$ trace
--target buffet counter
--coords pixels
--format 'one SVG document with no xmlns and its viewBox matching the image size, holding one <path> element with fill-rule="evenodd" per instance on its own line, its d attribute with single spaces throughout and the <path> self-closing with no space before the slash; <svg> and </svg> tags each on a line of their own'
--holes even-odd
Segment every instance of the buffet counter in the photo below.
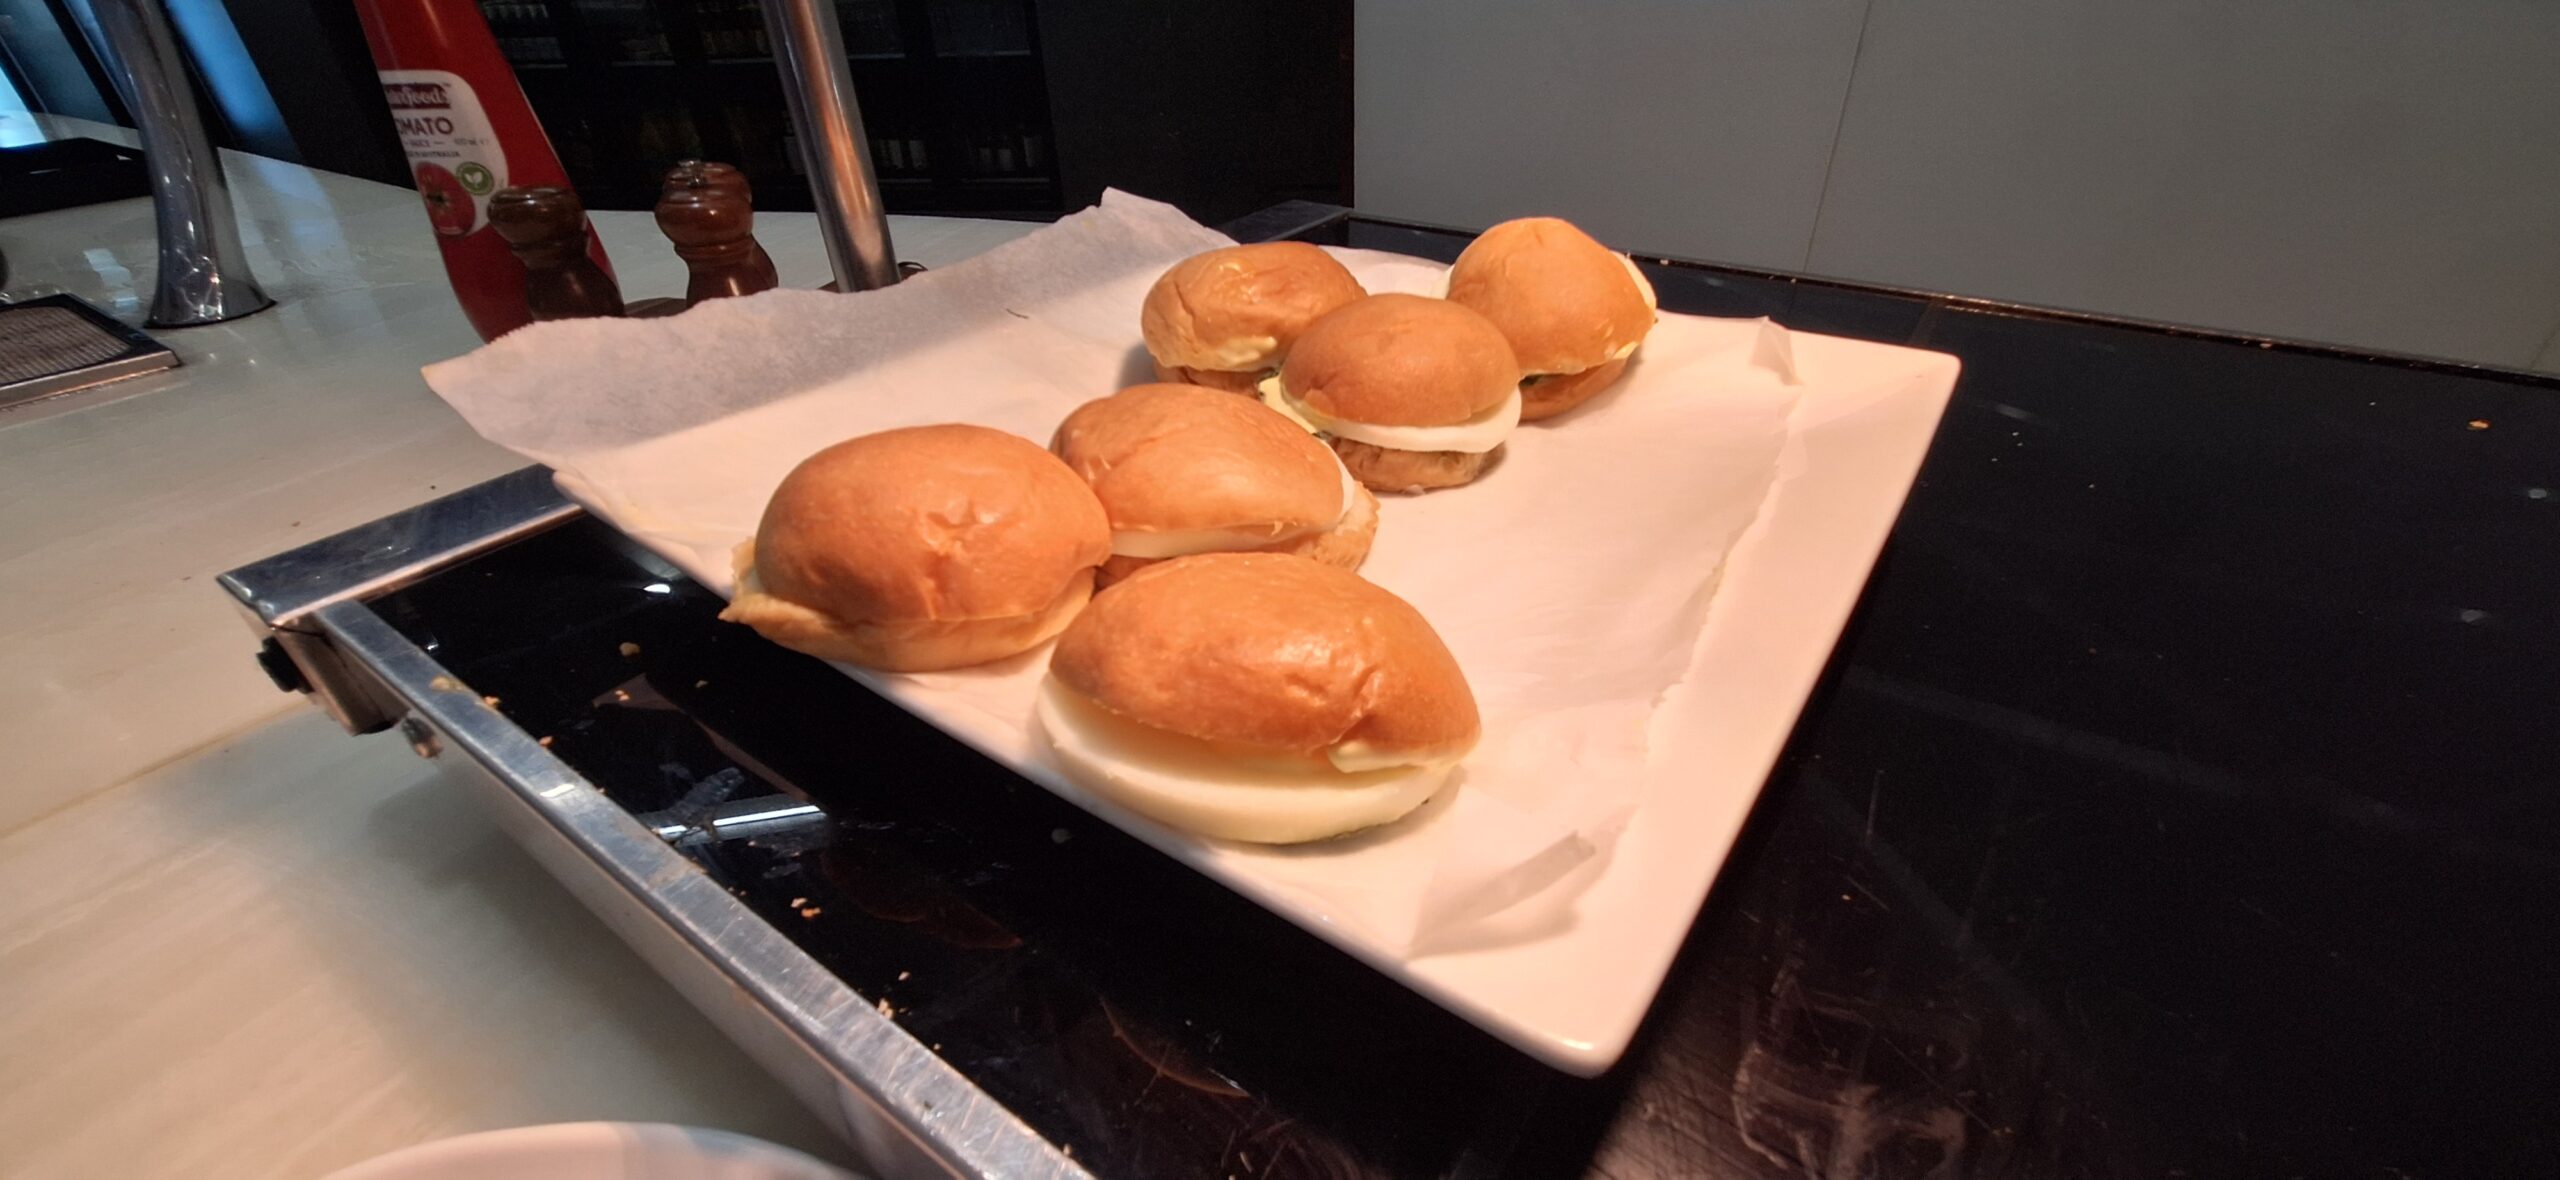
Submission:
<svg viewBox="0 0 2560 1180">
<path fill-rule="evenodd" d="M 845 1150 L 757 1070 L 393 737 L 355 741 L 259 673 L 253 635 L 211 579 L 221 571 L 523 466 L 477 437 L 418 380 L 417 367 L 475 348 L 412 192 L 266 159 L 225 155 L 253 268 L 279 306 L 229 324 L 154 333 L 183 359 L 180 368 L 0 413 L 0 596 L 18 607 L 0 628 L 0 746 L 14 762 L 0 812 L 0 1137 L 11 1145 L 3 1171 L 40 1175 L 308 1176 L 425 1138 L 484 1128 L 585 1118 L 663 1120 L 726 1127 L 844 1158 Z M 13 297 L 67 290 L 136 325 L 148 301 L 155 245 L 149 202 L 137 199 L 0 221 Z M 630 296 L 678 293 L 685 272 L 644 212 L 595 215 Z M 1008 222 L 892 218 L 902 258 L 943 266 L 1033 228 Z M 812 215 L 766 214 L 757 226 L 787 285 L 816 286 L 827 274 Z M 131 142 L 126 130 L 56 118 L 49 132 Z"/>
</svg>

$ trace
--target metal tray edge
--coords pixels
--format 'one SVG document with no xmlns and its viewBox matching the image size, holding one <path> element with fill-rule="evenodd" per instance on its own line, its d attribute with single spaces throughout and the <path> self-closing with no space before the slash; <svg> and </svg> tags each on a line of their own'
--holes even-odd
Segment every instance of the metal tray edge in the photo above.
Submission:
<svg viewBox="0 0 2560 1180">
<path fill-rule="evenodd" d="M 332 603 L 369 597 L 396 589 L 448 565 L 578 517 L 585 511 L 557 490 L 548 467 L 523 468 L 224 573 L 216 580 L 260 629 L 297 627 L 310 614 Z"/>
<path fill-rule="evenodd" d="M 427 755 L 448 744 L 468 758 L 493 793 L 502 827 L 728 1034 L 841 1132 L 885 1175 L 945 1174 L 1074 1180 L 1091 1175 L 1061 1150 L 983 1092 L 650 832 L 360 601 L 338 601 L 314 610 L 311 621 L 351 664 L 369 671 L 409 712 L 408 737 Z"/>
</svg>

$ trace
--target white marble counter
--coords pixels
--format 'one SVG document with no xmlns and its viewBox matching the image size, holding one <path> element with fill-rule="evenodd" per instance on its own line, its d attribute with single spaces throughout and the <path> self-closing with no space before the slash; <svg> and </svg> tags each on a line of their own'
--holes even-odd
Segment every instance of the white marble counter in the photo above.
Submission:
<svg viewBox="0 0 2560 1180">
<path fill-rule="evenodd" d="M 416 197 L 409 191 L 250 157 L 227 156 L 253 267 L 280 307 L 230 324 L 157 333 L 185 367 L 0 415 L 0 743 L 13 771 L 0 798 L 0 1176 L 303 1176 L 424 1137 L 565 1118 L 650 1118 L 718 1125 L 842 1155 L 836 1145 L 393 737 L 348 738 L 255 669 L 253 637 L 210 579 L 221 571 L 523 465 L 477 438 L 422 386 L 416 368 L 477 345 L 453 300 Z M 135 323 L 147 302 L 154 246 L 147 200 L 0 221 L 14 295 L 68 289 Z M 627 295 L 675 294 L 684 272 L 644 213 L 597 215 Z M 1028 230 L 1018 223 L 892 218 L 901 257 L 945 265 Z M 813 217 L 780 213 L 757 222 L 787 284 L 815 286 L 827 273 Z M 113 129 L 61 124 L 55 130 L 121 138 Z"/>
</svg>

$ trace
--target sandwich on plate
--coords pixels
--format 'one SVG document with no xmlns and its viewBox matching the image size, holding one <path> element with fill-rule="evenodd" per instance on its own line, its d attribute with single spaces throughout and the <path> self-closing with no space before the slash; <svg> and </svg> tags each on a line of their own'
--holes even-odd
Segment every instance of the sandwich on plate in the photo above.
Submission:
<svg viewBox="0 0 2560 1180">
<path fill-rule="evenodd" d="M 1299 242 L 1277 242 L 1227 247 L 1192 256 L 1170 268 L 1150 289 L 1141 310 L 1141 329 L 1159 381 L 1195 384 L 1252 395 L 1262 379 L 1278 368 L 1300 334 L 1318 317 L 1367 293 L 1335 258 L 1316 246 Z"/>
<path fill-rule="evenodd" d="M 1344 568 L 1357 568 L 1368 552 L 1379 522 L 1376 497 L 1352 478 L 1333 452 L 1294 422 L 1256 401 L 1196 385 L 1157 384 L 1134 387 L 1078 407 L 1058 428 L 1051 448 L 1090 485 L 1110 520 L 1112 556 L 1102 565 L 1099 584 L 1106 586 L 1154 561 L 1209 552 L 1254 551 L 1290 553 Z"/>
<path fill-rule="evenodd" d="M 1035 648 L 1067 626 L 1092 595 L 1097 569 L 1111 554 L 1111 526 L 1089 486 L 1053 454 L 1018 436 L 975 425 L 951 424 L 896 429 L 855 438 L 820 450 L 791 470 L 770 498 L 754 538 L 736 551 L 737 592 L 720 617 L 748 625 L 775 643 L 821 658 L 892 671 L 938 670 L 988 662 Z"/>
<path fill-rule="evenodd" d="M 1503 333 L 1524 371 L 1522 420 L 1538 420 L 1567 412 L 1615 384 L 1656 320 L 1656 296 L 1649 282 L 1629 258 L 1611 251 L 1568 222 L 1553 218 L 1527 218 L 1500 223 L 1484 232 L 1464 250 L 1450 271 L 1447 299 L 1481 313 Z"/>
<path fill-rule="evenodd" d="M 1458 303 L 1412 295 L 1387 293 L 1352 302 L 1316 320 L 1299 340 L 1278 375 L 1260 385 L 1264 402 L 1327 439 L 1353 475 L 1372 490 L 1410 492 L 1463 485 L 1476 480 L 1519 422 L 1522 412 L 1521 371 L 1506 339 L 1490 320 Z"/>
<path fill-rule="evenodd" d="M 1059 639 L 1036 705 L 1039 727 L 1066 775 L 1094 794 L 1170 827 L 1219 839 L 1272 844 L 1316 841 L 1396 821 L 1438 793 L 1480 737 L 1476 701 L 1457 662 L 1423 616 L 1405 601 L 1345 570 L 1281 554 L 1213 554 L 1161 561 L 1104 590 Z"/>
</svg>

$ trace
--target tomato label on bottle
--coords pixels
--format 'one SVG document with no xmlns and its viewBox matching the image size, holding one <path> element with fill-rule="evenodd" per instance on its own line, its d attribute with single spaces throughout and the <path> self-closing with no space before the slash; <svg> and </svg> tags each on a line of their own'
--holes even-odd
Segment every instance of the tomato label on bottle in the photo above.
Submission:
<svg viewBox="0 0 2560 1180">
<path fill-rule="evenodd" d="M 475 92 L 461 76 L 441 70 L 380 70 L 379 76 L 418 188 L 437 234 L 462 237 L 485 225 L 488 198 L 507 183 L 505 154 Z"/>
</svg>

